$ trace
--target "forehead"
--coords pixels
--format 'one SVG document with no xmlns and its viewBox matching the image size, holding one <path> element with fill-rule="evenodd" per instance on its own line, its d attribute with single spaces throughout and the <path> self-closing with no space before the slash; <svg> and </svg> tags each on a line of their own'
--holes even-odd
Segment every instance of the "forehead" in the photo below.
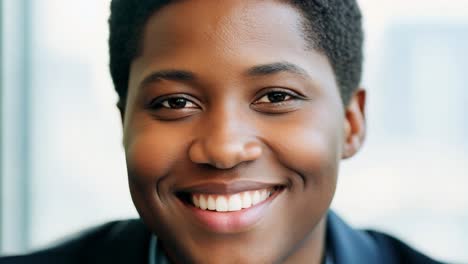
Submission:
<svg viewBox="0 0 468 264">
<path fill-rule="evenodd" d="M 194 0 L 192 1 L 177 1 L 166 6 L 155 12 L 149 19 L 144 28 L 140 55 L 132 61 L 130 72 L 130 87 L 137 86 L 145 77 L 155 71 L 175 68 L 192 71 L 202 79 L 217 84 L 240 80 L 239 76 L 247 69 L 253 66 L 278 62 L 288 62 L 298 66 L 306 71 L 317 84 L 337 90 L 333 71 L 327 57 L 321 53 L 310 48 L 304 37 L 303 26 L 303 18 L 299 10 L 284 1 L 250 0 Z"/>
<path fill-rule="evenodd" d="M 160 56 L 166 55 L 171 56 L 173 51 L 181 52 L 184 48 L 203 50 L 213 50 L 223 49 L 223 57 L 232 52 L 237 55 L 241 50 L 259 53 L 259 48 L 272 49 L 280 47 L 286 47 L 299 50 L 303 50 L 307 46 L 304 40 L 301 24 L 302 18 L 299 12 L 292 6 L 285 3 L 274 1 L 263 1 L 249 0 L 245 1 L 233 0 L 197 0 L 193 1 L 177 1 L 162 8 L 152 15 L 145 27 L 143 37 L 143 53 L 158 52 Z"/>
</svg>

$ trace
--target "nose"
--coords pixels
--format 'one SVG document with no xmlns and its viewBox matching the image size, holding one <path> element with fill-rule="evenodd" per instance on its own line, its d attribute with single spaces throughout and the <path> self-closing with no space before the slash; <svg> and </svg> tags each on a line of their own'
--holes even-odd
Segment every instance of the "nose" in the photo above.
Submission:
<svg viewBox="0 0 468 264">
<path fill-rule="evenodd" d="M 219 169 L 228 169 L 233 168 L 242 163 L 258 159 L 262 154 L 262 144 L 253 134 L 248 121 L 245 119 L 243 120 L 234 114 L 219 114 L 219 111 L 217 117 L 206 123 L 199 131 L 199 135 L 192 143 L 189 150 L 189 157 L 193 163 L 209 165 Z"/>
</svg>

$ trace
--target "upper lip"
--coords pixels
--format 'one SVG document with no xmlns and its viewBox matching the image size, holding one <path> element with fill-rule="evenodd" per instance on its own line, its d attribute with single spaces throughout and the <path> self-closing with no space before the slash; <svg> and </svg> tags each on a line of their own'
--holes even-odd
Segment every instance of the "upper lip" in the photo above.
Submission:
<svg viewBox="0 0 468 264">
<path fill-rule="evenodd" d="M 251 181 L 236 181 L 234 182 L 210 182 L 202 183 L 181 188 L 176 190 L 176 192 L 189 193 L 217 194 L 230 194 L 248 191 L 271 188 L 279 186 L 283 186 L 282 184 Z"/>
</svg>

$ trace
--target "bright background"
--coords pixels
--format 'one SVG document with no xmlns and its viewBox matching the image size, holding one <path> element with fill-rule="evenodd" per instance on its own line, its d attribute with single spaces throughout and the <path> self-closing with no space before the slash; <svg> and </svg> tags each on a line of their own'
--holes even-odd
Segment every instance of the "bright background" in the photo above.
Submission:
<svg viewBox="0 0 468 264">
<path fill-rule="evenodd" d="M 0 210 L 0 254 L 19 253 L 38 248 L 80 229 L 107 221 L 137 216 L 127 188 L 119 115 L 114 105 L 116 100 L 108 70 L 107 23 L 109 0 L 3 0 L 1 10 L 1 100 L 0 133 L 1 137 Z M 468 263 L 468 138 L 468 73 L 468 0 L 360 0 L 365 19 L 366 45 L 364 85 L 368 90 L 368 137 L 364 148 L 356 157 L 343 163 L 338 190 L 332 207 L 356 227 L 375 228 L 395 235 L 428 254 L 446 261 Z"/>
</svg>

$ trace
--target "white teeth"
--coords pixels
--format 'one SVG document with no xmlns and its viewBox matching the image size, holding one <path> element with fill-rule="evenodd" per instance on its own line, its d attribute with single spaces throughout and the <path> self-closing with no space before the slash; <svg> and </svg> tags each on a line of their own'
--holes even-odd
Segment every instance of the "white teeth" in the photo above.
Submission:
<svg viewBox="0 0 468 264">
<path fill-rule="evenodd" d="M 270 190 L 264 190 L 262 194 L 263 196 L 262 195 L 262 200 L 265 200 L 270 196 L 271 192 Z"/>
<path fill-rule="evenodd" d="M 192 197 L 192 201 L 196 207 L 200 207 L 199 198 L 197 196 L 193 195 Z"/>
<path fill-rule="evenodd" d="M 241 198 L 239 194 L 234 194 L 236 195 L 232 195 L 229 199 L 228 208 L 229 211 L 238 211 L 242 209 L 242 202 Z"/>
<path fill-rule="evenodd" d="M 216 202 L 213 196 L 211 194 L 209 197 L 208 195 L 207 208 L 210 210 L 216 210 Z"/>
<path fill-rule="evenodd" d="M 261 189 L 263 190 L 248 191 L 235 194 L 229 195 L 200 194 L 192 195 L 192 201 L 194 206 L 203 210 L 208 210 L 222 212 L 233 211 L 237 211 L 251 207 L 266 200 L 271 194 L 273 190 L 267 189 Z"/>
<path fill-rule="evenodd" d="M 205 199 L 204 195 L 200 195 L 199 201 L 200 207 L 201 209 L 206 210 L 207 208 L 206 200 Z"/>
<path fill-rule="evenodd" d="M 223 196 L 218 196 L 218 198 L 216 200 L 216 211 L 221 212 L 229 211 L 228 210 L 228 206 L 227 199 Z"/>
<path fill-rule="evenodd" d="M 242 208 L 248 208 L 252 206 L 252 202 L 250 193 L 248 192 L 246 192 L 242 194 Z"/>
<path fill-rule="evenodd" d="M 252 198 L 252 204 L 255 205 L 259 203 L 260 201 L 261 203 L 261 198 L 260 193 L 259 191 L 255 191 Z"/>
</svg>

